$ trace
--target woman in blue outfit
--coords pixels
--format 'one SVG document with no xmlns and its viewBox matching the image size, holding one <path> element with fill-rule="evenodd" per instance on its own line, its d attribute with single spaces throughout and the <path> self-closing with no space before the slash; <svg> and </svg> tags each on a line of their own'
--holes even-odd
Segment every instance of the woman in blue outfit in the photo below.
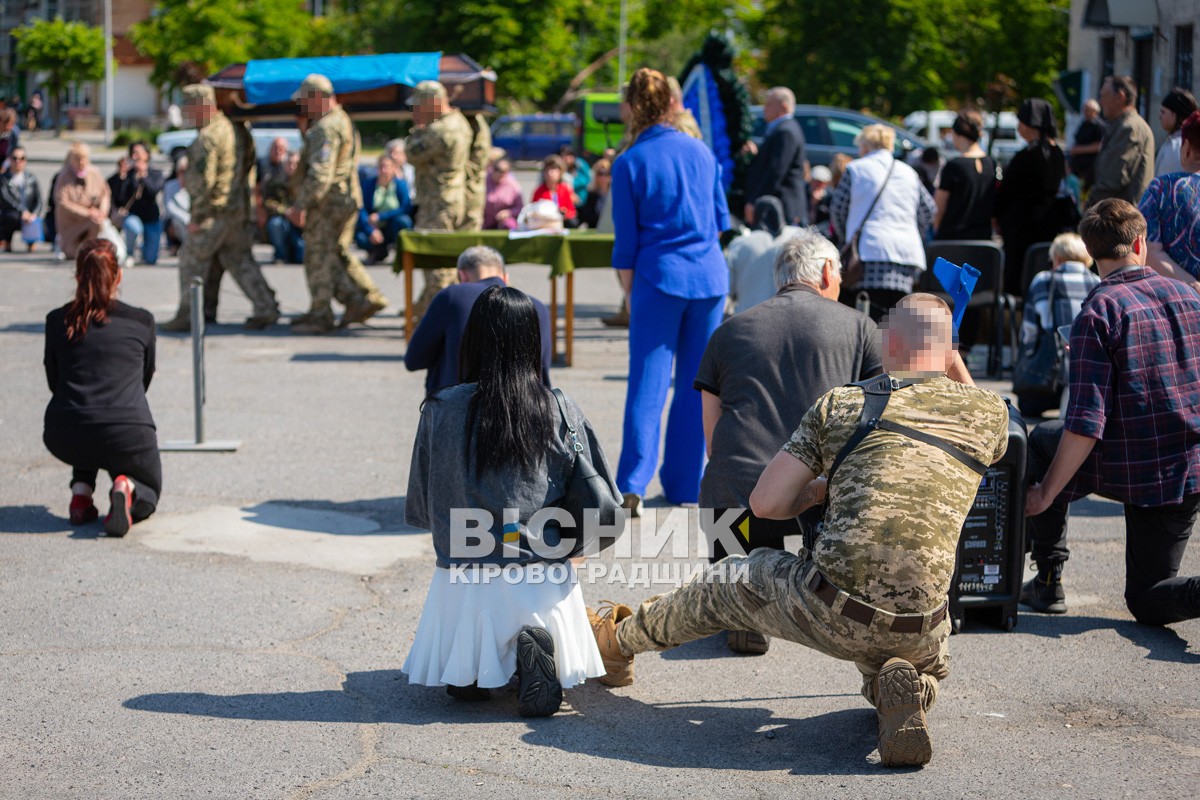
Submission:
<svg viewBox="0 0 1200 800">
<path fill-rule="evenodd" d="M 721 322 L 729 275 L 719 244 L 719 233 L 728 226 L 728 211 L 717 164 L 711 150 L 702 142 L 671 128 L 671 91 L 665 76 L 656 70 L 639 69 L 630 81 L 627 96 L 631 109 L 630 146 L 613 164 L 611 195 L 615 233 L 613 260 L 630 306 L 630 362 L 622 447 L 616 482 L 636 515 L 658 462 L 661 417 L 674 369 L 675 390 L 668 416 L 664 459 L 659 476 L 667 499 L 673 503 L 697 502 L 705 452 L 700 395 L 692 386 L 708 338 Z"/>
</svg>

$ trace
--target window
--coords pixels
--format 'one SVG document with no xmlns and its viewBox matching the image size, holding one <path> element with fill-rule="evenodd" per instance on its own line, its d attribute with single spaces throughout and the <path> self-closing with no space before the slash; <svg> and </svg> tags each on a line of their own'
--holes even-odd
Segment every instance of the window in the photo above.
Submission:
<svg viewBox="0 0 1200 800">
<path fill-rule="evenodd" d="M 820 119 L 812 116 L 804 115 L 795 115 L 801 127 L 807 143 L 812 144 L 821 144 L 825 143 L 827 138 L 822 128 Z"/>
<path fill-rule="evenodd" d="M 522 133 L 523 123 L 519 120 L 499 121 L 492 132 L 493 139 L 508 138 L 515 138 L 520 137 Z"/>
<path fill-rule="evenodd" d="M 1100 86 L 1104 79 L 1115 74 L 1115 37 L 1106 37 L 1101 39 L 1101 59 L 1099 81 L 1096 86 L 1097 94 Z"/>
<path fill-rule="evenodd" d="M 855 138 L 862 129 L 864 125 L 840 118 L 829 118 L 827 122 L 828 128 L 833 145 L 837 147 L 855 147 Z"/>
<path fill-rule="evenodd" d="M 1193 70 L 1193 54 L 1194 26 L 1189 25 L 1175 27 L 1175 48 L 1173 78 L 1173 85 L 1182 87 L 1191 90 L 1193 86 L 1194 75 Z"/>
<path fill-rule="evenodd" d="M 591 104 L 591 115 L 593 120 L 600 123 L 617 124 L 622 124 L 620 116 L 620 107 L 618 102 L 604 102 L 595 102 Z"/>
<path fill-rule="evenodd" d="M 556 122 L 552 121 L 532 121 L 528 123 L 528 135 L 539 136 L 554 137 L 558 135 L 558 126 Z"/>
</svg>

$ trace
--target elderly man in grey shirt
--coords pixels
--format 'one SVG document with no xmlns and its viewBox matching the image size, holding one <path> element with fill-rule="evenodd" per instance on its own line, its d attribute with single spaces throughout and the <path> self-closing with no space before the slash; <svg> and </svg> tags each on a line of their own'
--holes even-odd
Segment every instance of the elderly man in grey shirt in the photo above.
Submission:
<svg viewBox="0 0 1200 800">
<path fill-rule="evenodd" d="M 1105 79 L 1101 89 L 1099 101 L 1108 126 L 1094 165 L 1094 182 L 1088 196 L 1088 206 L 1093 205 L 1101 200 L 1115 197 L 1136 205 L 1154 177 L 1155 150 L 1153 133 L 1146 122 L 1136 111 L 1137 89 L 1132 79 L 1124 76 L 1111 76 Z"/>
</svg>

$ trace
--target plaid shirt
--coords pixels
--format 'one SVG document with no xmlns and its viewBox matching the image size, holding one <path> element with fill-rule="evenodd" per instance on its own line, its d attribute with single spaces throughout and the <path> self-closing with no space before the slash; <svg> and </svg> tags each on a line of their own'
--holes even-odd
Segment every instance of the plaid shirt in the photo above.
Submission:
<svg viewBox="0 0 1200 800">
<path fill-rule="evenodd" d="M 1089 295 L 1072 328 L 1070 344 L 1070 398 L 1064 425 L 1073 433 L 1098 440 L 1099 457 L 1089 459 L 1088 469 L 1071 494 L 1076 497 L 1088 493 L 1088 485 L 1122 502 L 1142 506 L 1160 506 L 1180 503 L 1184 496 L 1200 492 L 1200 294 L 1181 282 L 1163 277 L 1146 268 L 1127 268 L 1110 275 Z"/>
</svg>

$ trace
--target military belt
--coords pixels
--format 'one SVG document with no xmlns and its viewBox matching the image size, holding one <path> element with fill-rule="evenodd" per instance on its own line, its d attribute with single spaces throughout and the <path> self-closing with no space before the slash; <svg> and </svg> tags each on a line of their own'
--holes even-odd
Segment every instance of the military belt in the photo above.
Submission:
<svg viewBox="0 0 1200 800">
<path fill-rule="evenodd" d="M 845 598 L 840 611 L 840 615 L 865 626 L 870 626 L 878 616 L 892 633 L 922 633 L 933 629 L 946 617 L 948 600 L 944 601 L 938 608 L 930 612 L 914 614 L 897 614 L 876 608 L 857 599 L 834 584 L 813 564 L 805 583 L 817 598 L 832 609 L 840 595 Z"/>
</svg>

